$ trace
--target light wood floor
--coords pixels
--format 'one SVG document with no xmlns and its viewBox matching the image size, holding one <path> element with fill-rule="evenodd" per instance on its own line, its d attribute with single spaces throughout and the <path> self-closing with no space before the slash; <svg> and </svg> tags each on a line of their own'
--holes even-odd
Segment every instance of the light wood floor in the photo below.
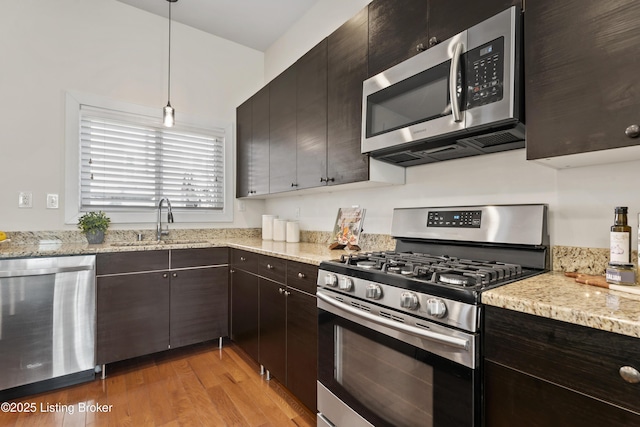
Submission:
<svg viewBox="0 0 640 427">
<path fill-rule="evenodd" d="M 258 366 L 237 347 L 227 342 L 222 349 L 218 349 L 216 342 L 174 350 L 151 356 L 113 364 L 107 366 L 107 378 L 46 393 L 15 400 L 16 403 L 35 404 L 35 412 L 8 413 L 0 410 L 0 426 L 129 426 L 133 427 L 146 426 L 274 426 L 315 426 L 315 416 L 287 392 L 275 378 L 270 381 L 259 375 Z M 106 405 L 107 412 L 79 411 L 90 404 Z"/>
</svg>

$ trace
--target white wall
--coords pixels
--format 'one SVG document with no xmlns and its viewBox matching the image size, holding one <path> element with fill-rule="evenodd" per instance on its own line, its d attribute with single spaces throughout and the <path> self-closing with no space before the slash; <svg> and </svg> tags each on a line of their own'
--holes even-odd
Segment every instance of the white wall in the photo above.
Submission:
<svg viewBox="0 0 640 427">
<path fill-rule="evenodd" d="M 168 20 L 113 0 L 20 0 L 3 2 L 0 23 L 0 230 L 50 230 L 75 229 L 74 225 L 64 225 L 64 95 L 67 89 L 146 106 L 157 107 L 159 116 L 167 100 Z M 235 108 L 264 85 L 264 54 L 186 26 L 172 22 L 172 104 L 176 109 L 176 117 L 189 114 L 202 119 L 235 121 Z M 204 226 L 211 227 L 243 227 L 257 224 L 264 205 L 262 201 L 248 201 L 244 212 L 235 212 L 233 224 L 173 224 L 175 228 Z M 33 209 L 18 209 L 18 195 L 19 191 L 31 191 L 33 195 Z M 46 193 L 60 194 L 60 210 L 45 209 Z M 114 228 L 127 228 L 135 225 L 115 225 Z"/>
<path fill-rule="evenodd" d="M 304 196 L 282 197 L 266 200 L 266 212 L 293 219 L 299 206 L 301 229 L 330 231 L 338 208 L 357 204 L 367 209 L 364 226 L 365 232 L 390 234 L 392 209 L 396 207 L 458 205 L 504 203 L 547 203 L 550 207 L 550 234 L 552 244 L 569 246 L 608 247 L 608 230 L 613 221 L 614 206 L 629 206 L 630 224 L 637 231 L 640 208 L 640 162 L 636 161 L 606 165 L 557 170 L 525 160 L 525 150 L 513 151 L 408 168 L 404 186 L 352 191 L 342 191 Z M 291 64 L 307 50 L 325 37 L 369 2 L 365 0 L 319 0 L 315 7 L 265 53 L 265 81 L 269 80 Z M 634 249 L 638 241 L 634 235 Z"/>
</svg>

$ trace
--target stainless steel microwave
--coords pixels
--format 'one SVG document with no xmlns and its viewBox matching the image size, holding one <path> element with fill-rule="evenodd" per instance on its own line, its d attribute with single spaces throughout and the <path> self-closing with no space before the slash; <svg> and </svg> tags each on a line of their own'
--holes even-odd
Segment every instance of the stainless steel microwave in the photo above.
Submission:
<svg viewBox="0 0 640 427">
<path fill-rule="evenodd" d="M 512 7 L 401 63 L 364 81 L 363 92 L 362 152 L 380 160 L 405 166 L 451 159 L 525 147 L 521 67 L 521 12 L 516 7 Z"/>
</svg>

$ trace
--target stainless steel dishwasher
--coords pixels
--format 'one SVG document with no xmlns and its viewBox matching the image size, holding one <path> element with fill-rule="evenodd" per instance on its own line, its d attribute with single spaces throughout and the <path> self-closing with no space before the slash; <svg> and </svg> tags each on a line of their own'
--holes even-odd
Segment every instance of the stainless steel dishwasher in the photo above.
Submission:
<svg viewBox="0 0 640 427">
<path fill-rule="evenodd" d="M 85 256 L 69 256 L 0 260 L 0 401 L 2 401 L 90 380 L 95 377 L 95 342 L 96 312 L 95 255 Z"/>
</svg>

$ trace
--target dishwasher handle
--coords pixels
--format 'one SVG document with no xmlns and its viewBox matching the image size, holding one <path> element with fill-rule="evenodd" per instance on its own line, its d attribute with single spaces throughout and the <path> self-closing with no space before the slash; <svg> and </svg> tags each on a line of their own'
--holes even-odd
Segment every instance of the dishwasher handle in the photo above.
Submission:
<svg viewBox="0 0 640 427">
<path fill-rule="evenodd" d="M 94 265 L 83 265 L 79 266 L 59 267 L 22 270 L 0 271 L 0 278 L 26 277 L 47 275 L 80 271 L 89 271 L 94 269 Z"/>
</svg>

